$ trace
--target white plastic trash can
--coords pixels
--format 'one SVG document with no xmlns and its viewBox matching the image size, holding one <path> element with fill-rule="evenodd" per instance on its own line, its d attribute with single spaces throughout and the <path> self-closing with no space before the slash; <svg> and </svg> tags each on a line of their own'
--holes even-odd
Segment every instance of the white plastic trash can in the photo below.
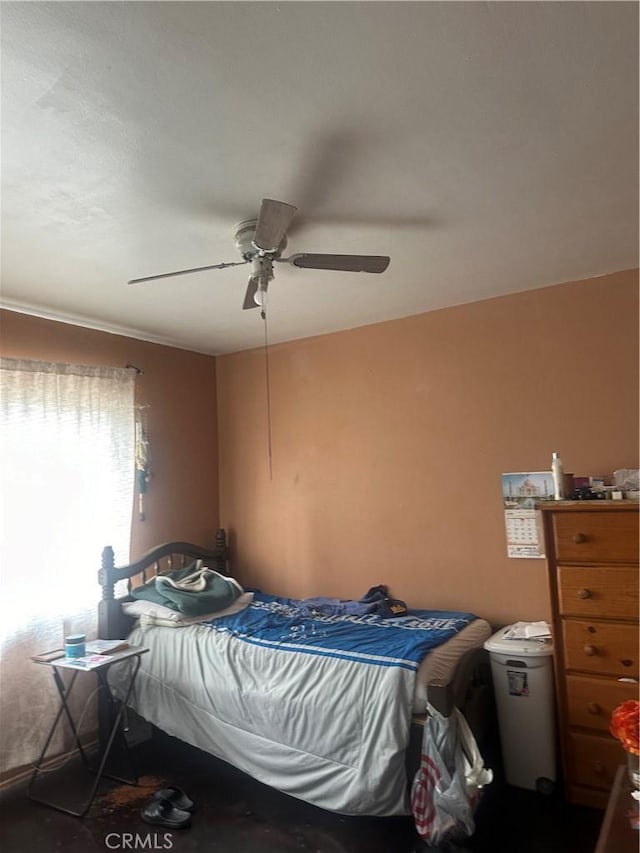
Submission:
<svg viewBox="0 0 640 853">
<path fill-rule="evenodd" d="M 513 626 L 507 626 L 488 639 L 484 645 L 490 656 L 506 782 L 512 785 L 549 794 L 553 791 L 556 778 L 555 719 L 552 662 L 553 646 L 551 640 L 542 641 L 505 639 L 504 634 Z"/>
</svg>

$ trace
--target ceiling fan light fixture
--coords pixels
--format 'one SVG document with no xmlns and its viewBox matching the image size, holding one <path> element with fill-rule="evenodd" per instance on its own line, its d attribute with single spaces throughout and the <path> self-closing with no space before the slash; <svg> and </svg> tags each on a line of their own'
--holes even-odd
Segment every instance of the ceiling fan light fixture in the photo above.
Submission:
<svg viewBox="0 0 640 853">
<path fill-rule="evenodd" d="M 253 295 L 253 299 L 256 305 L 265 308 L 267 300 L 267 290 L 269 282 L 273 279 L 273 266 L 270 258 L 262 257 L 255 257 L 252 261 L 253 272 L 250 279 L 250 283 L 255 289 Z"/>
<path fill-rule="evenodd" d="M 267 303 L 267 298 L 268 278 L 260 277 L 257 282 L 257 288 L 254 294 L 254 300 L 257 305 L 264 308 Z"/>
</svg>

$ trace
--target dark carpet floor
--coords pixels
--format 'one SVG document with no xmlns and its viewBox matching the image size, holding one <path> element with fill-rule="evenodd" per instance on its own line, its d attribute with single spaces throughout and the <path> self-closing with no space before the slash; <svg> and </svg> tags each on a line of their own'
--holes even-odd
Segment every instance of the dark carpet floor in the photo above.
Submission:
<svg viewBox="0 0 640 853">
<path fill-rule="evenodd" d="M 89 853 L 132 849 L 190 851 L 212 851 L 216 853 L 411 853 L 427 849 L 417 837 L 411 818 L 350 818 L 329 813 L 281 794 L 249 778 L 220 761 L 160 734 L 136 749 L 141 784 L 137 787 L 105 783 L 86 818 L 77 819 L 28 800 L 23 787 L 0 798 L 0 850 L 4 853 Z M 485 762 L 496 771 L 496 779 L 486 790 L 476 814 L 476 832 L 463 844 L 443 849 L 476 853 L 593 853 L 603 816 L 602 811 L 566 805 L 558 794 L 547 796 L 506 786 L 501 779 L 499 755 L 492 761 L 488 755 Z M 175 830 L 151 826 L 140 820 L 140 809 L 152 792 L 168 782 L 181 786 L 197 802 L 190 829 Z M 44 780 L 54 797 L 77 797 L 88 786 L 81 767 L 69 765 Z"/>
</svg>

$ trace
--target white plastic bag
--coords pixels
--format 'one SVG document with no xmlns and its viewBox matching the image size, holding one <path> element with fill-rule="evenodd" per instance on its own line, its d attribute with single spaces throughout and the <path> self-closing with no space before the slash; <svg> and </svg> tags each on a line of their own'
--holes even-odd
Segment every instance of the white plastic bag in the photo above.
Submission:
<svg viewBox="0 0 640 853">
<path fill-rule="evenodd" d="M 444 840 L 471 836 L 475 830 L 474 812 L 480 797 L 482 787 L 493 780 L 492 770 L 486 769 L 473 734 L 460 711 L 455 709 L 449 718 L 445 717 L 427 704 L 427 718 L 425 722 L 420 765 L 412 784 L 411 803 L 416 827 L 419 835 L 429 843 L 438 843 Z"/>
</svg>

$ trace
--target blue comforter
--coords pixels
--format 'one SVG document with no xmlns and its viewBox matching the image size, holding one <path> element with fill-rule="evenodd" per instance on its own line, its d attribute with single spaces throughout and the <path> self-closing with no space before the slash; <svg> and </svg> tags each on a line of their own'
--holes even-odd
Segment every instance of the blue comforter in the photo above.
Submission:
<svg viewBox="0 0 640 853">
<path fill-rule="evenodd" d="M 270 595 L 255 591 L 253 604 L 241 612 L 205 623 L 213 630 L 229 634 L 250 644 L 266 647 L 275 647 L 282 651 L 303 651 L 308 654 L 359 661 L 373 665 L 399 667 L 415 671 L 424 657 L 429 651 L 448 640 L 477 618 L 473 613 L 432 610 L 409 610 L 406 616 L 394 618 L 384 618 L 378 615 L 346 615 L 332 616 L 313 614 L 297 600 Z"/>
</svg>

